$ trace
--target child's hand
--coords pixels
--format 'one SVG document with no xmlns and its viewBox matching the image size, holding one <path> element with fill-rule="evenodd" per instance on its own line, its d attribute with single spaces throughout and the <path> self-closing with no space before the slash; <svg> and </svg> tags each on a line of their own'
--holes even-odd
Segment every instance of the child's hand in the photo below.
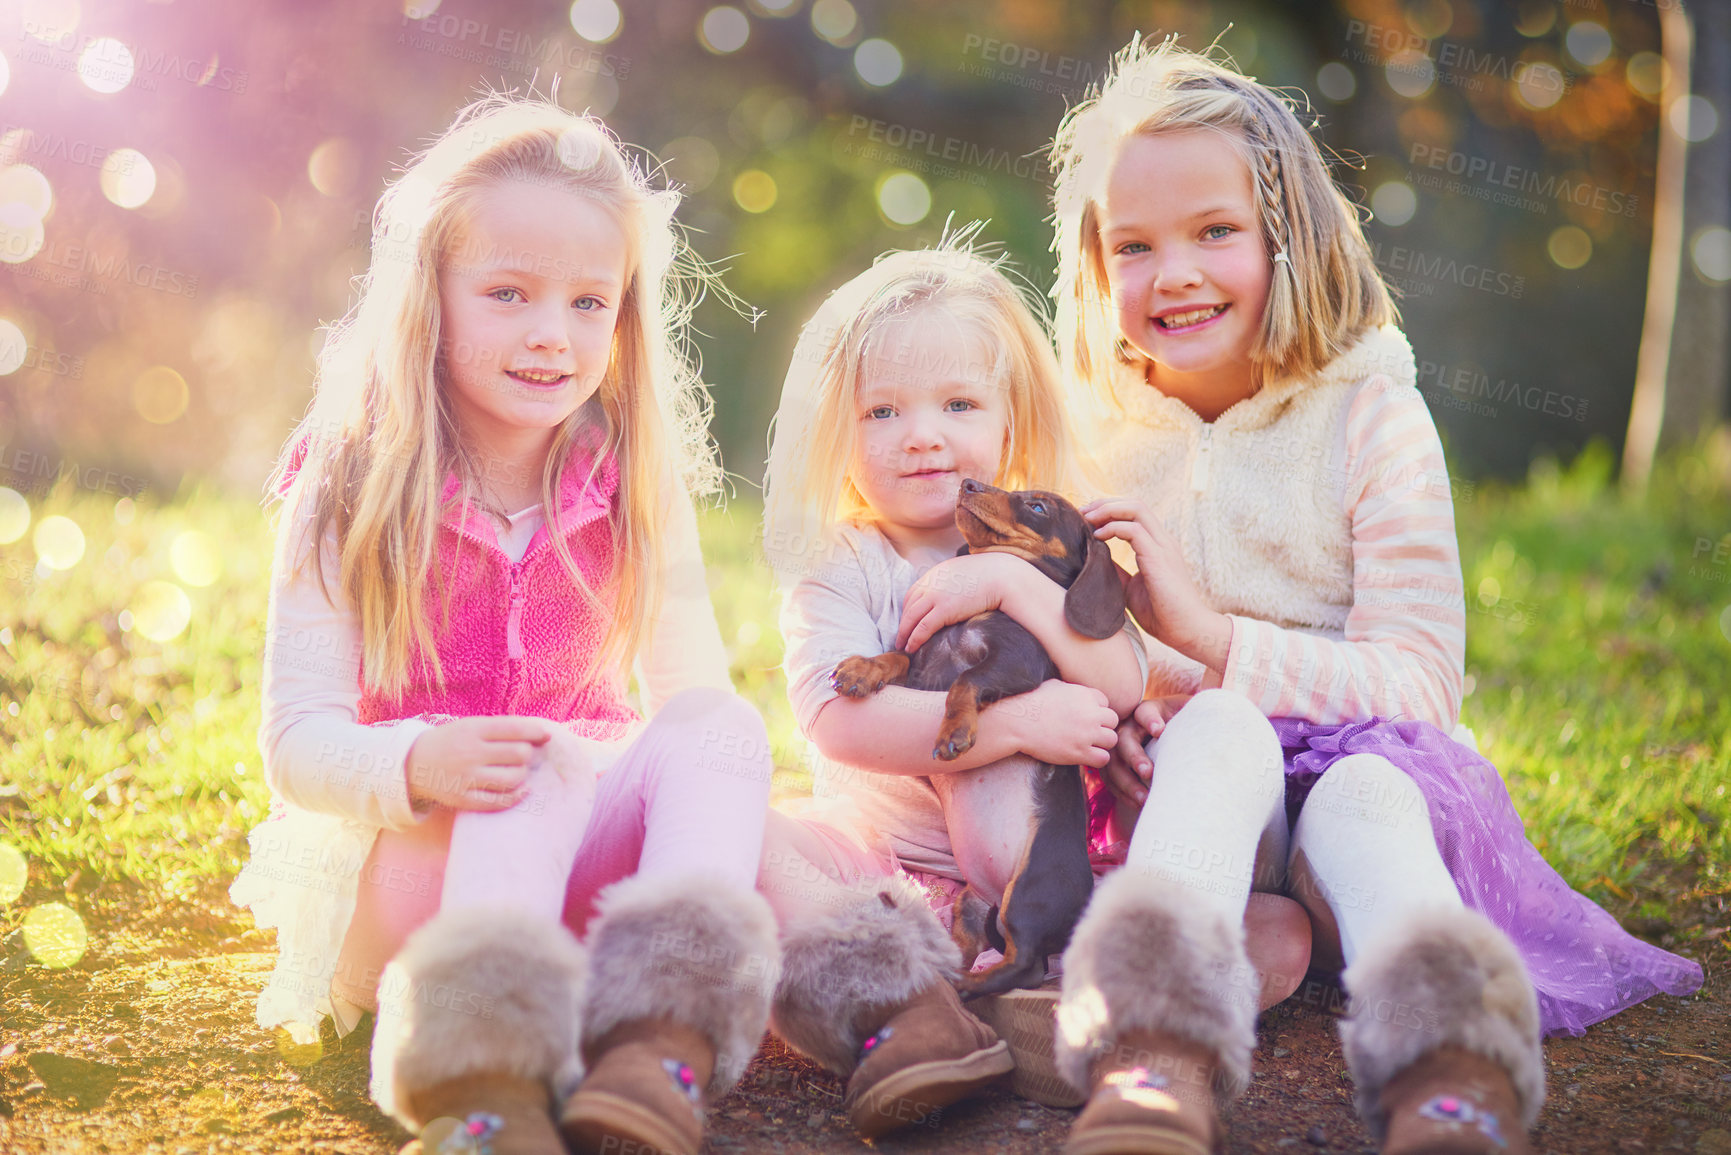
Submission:
<svg viewBox="0 0 1731 1155">
<path fill-rule="evenodd" d="M 509 715 L 464 718 L 438 725 L 421 734 L 411 746 L 406 760 L 410 802 L 417 807 L 435 803 L 457 810 L 499 811 L 511 808 L 524 797 L 526 776 L 546 745 L 555 739 L 554 731 L 563 729 L 544 719 Z M 569 744 L 560 742 L 555 748 L 561 761 L 576 754 Z"/>
<path fill-rule="evenodd" d="M 1106 694 L 1094 688 L 1051 678 L 1030 692 L 1003 700 L 1000 714 L 1007 716 L 1016 731 L 1018 748 L 1027 755 L 1054 765 L 1080 765 L 1098 769 L 1105 766 L 1116 741 L 1116 714 L 1109 706 Z"/>
<path fill-rule="evenodd" d="M 1142 503 L 1125 498 L 1108 498 L 1089 503 L 1080 510 L 1100 540 L 1120 539 L 1129 543 L 1136 557 L 1139 574 L 1129 578 L 1125 586 L 1127 607 L 1146 633 L 1214 669 L 1222 668 L 1231 635 L 1230 620 L 1210 607 L 1186 567 L 1178 542 L 1157 522 Z"/>
<path fill-rule="evenodd" d="M 1008 554 L 991 552 L 958 556 L 936 564 L 913 584 L 905 601 L 895 648 L 911 653 L 943 627 L 1001 607 L 1010 584 L 1033 576 L 1045 580 L 1029 563 Z"/>
<path fill-rule="evenodd" d="M 1189 699 L 1189 694 L 1142 701 L 1116 730 L 1116 743 L 1102 775 L 1104 783 L 1118 800 L 1137 808 L 1145 802 L 1153 767 L 1147 755 L 1146 744 L 1160 735 L 1169 721 Z"/>
</svg>

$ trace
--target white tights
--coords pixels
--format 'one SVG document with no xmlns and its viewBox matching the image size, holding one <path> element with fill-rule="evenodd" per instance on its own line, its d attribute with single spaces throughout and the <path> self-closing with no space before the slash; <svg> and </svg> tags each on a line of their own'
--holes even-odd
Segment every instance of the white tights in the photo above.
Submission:
<svg viewBox="0 0 1731 1155">
<path fill-rule="evenodd" d="M 1289 837 L 1284 808 L 1285 780 L 1280 745 L 1268 720 L 1243 696 L 1219 689 L 1198 693 L 1147 748 L 1154 768 L 1147 798 L 1132 837 L 1125 867 L 1192 888 L 1233 926 L 1241 920 L 1250 889 L 1287 889 L 1324 929 L 1336 930 L 1345 964 L 1350 964 L 1376 934 L 1422 906 L 1461 907 L 1463 902 L 1438 853 L 1423 796 L 1410 778 L 1381 755 L 1357 754 L 1340 759 L 1316 782 Z M 1318 936 L 1318 962 L 1327 958 L 1327 935 Z"/>
</svg>

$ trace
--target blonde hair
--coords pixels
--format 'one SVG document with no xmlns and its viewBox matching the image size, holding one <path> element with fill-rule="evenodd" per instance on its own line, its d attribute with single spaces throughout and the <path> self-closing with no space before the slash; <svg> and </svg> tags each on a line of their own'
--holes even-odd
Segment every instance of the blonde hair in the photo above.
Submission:
<svg viewBox="0 0 1731 1155">
<path fill-rule="evenodd" d="M 1051 163 L 1056 173 L 1054 245 L 1060 266 L 1054 289 L 1060 357 L 1095 401 L 1116 409 L 1112 365 L 1122 359 L 1100 242 L 1099 204 L 1120 147 L 1128 137 L 1200 129 L 1219 131 L 1240 151 L 1252 174 L 1259 224 L 1269 255 L 1286 254 L 1273 264 L 1273 279 L 1252 360 L 1260 386 L 1273 379 L 1310 376 L 1350 346 L 1368 328 L 1397 320 L 1398 312 L 1371 254 L 1355 207 L 1334 182 L 1321 152 L 1285 97 L 1206 56 L 1177 47 L 1172 37 L 1151 48 L 1137 36 L 1115 58 L 1098 91 L 1066 114 L 1055 138 Z"/>
<path fill-rule="evenodd" d="M 822 548 L 837 523 L 871 521 L 872 511 L 849 477 L 858 435 L 856 406 L 868 357 L 888 327 L 934 309 L 978 335 L 990 355 L 990 382 L 1007 396 L 1008 438 L 995 483 L 1011 489 L 1034 487 L 1070 488 L 1072 461 L 1058 366 L 1041 316 L 1042 303 L 1036 294 L 1019 288 L 1004 271 L 1002 258 L 987 259 L 969 247 L 980 222 L 947 234 L 933 250 L 891 252 L 832 293 L 801 332 L 773 422 L 765 485 L 764 548 L 771 565 L 785 574 L 809 548 Z"/>
<path fill-rule="evenodd" d="M 709 402 L 684 341 L 690 312 L 708 273 L 690 254 L 672 219 L 678 193 L 652 187 L 644 170 L 599 120 L 561 109 L 555 92 L 550 100 L 494 92 L 460 110 L 452 124 L 387 187 L 374 211 L 372 257 L 355 306 L 329 330 L 318 360 L 316 400 L 285 446 L 267 486 L 274 496 L 300 464 L 286 497 L 285 534 L 308 501 L 313 548 L 278 554 L 299 559 L 295 573 L 316 555 L 334 522 L 343 589 L 359 616 L 365 682 L 390 698 L 407 690 L 415 651 L 426 657 L 441 688 L 446 680 L 424 609 L 423 582 L 438 571 L 436 545 L 444 480 L 453 469 L 462 481 L 464 518 L 486 466 L 460 438 L 441 363 L 441 262 L 453 259 L 453 245 L 483 191 L 505 182 L 531 182 L 598 201 L 618 220 L 627 239 L 627 267 L 608 367 L 594 395 L 556 429 L 541 480 L 541 500 L 556 553 L 582 598 L 609 621 L 608 633 L 579 676 L 624 676 L 659 603 L 658 529 L 681 481 L 695 494 L 715 491 L 721 475 L 707 431 Z M 571 555 L 559 519 L 562 476 L 578 440 L 598 433 L 603 446 L 591 459 L 591 481 L 608 452 L 617 456 L 620 492 L 609 519 L 616 563 L 603 588 L 591 588 Z M 449 576 L 439 574 L 444 628 L 449 624 Z"/>
</svg>

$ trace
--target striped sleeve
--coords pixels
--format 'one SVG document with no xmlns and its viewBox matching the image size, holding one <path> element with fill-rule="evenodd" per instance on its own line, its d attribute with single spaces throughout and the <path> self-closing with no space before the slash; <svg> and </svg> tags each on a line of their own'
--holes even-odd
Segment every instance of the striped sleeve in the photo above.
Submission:
<svg viewBox="0 0 1731 1155">
<path fill-rule="evenodd" d="M 1376 718 L 1425 720 L 1448 732 L 1458 721 L 1464 682 L 1465 602 L 1450 487 L 1439 435 L 1419 391 L 1377 377 L 1360 389 L 1350 406 L 1345 432 L 1348 478 L 1343 499 L 1353 538 L 1354 600 L 1340 641 L 1235 615 L 1223 683 L 1254 700 L 1268 717 L 1291 716 L 1325 724 Z"/>
</svg>

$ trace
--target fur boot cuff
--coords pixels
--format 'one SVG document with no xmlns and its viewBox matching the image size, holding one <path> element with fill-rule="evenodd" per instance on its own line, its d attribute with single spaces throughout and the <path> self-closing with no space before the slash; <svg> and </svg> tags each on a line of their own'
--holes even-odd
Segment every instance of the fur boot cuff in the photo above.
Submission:
<svg viewBox="0 0 1731 1155">
<path fill-rule="evenodd" d="M 379 1005 L 371 1047 L 371 1094 L 379 1107 L 414 1131 L 427 1121 L 415 1117 L 410 1101 L 416 1090 L 473 1074 L 499 1073 L 547 1081 L 551 1093 L 561 1097 L 579 1082 L 578 1032 L 584 973 L 583 950 L 564 926 L 508 910 L 465 908 L 441 913 L 413 932 L 382 974 L 378 992 Z"/>
<path fill-rule="evenodd" d="M 914 883 L 900 875 L 882 880 L 871 893 L 825 917 L 790 927 L 783 940 L 783 969 L 773 1008 L 773 1030 L 791 1047 L 838 1074 L 849 1075 L 856 1066 L 864 1037 L 856 1021 L 869 1009 L 900 1005 L 937 981 L 952 981 L 959 975 L 960 953 Z"/>
<path fill-rule="evenodd" d="M 1230 1101 L 1248 1087 L 1259 991 L 1258 977 L 1245 952 L 1242 923 L 1231 923 L 1185 889 L 1122 867 L 1098 885 L 1065 953 L 1055 1052 L 1059 1074 L 1081 1093 L 1087 1094 L 1090 1063 L 1129 1032 L 1160 1031 L 1200 1044 L 1215 1054 L 1219 1093 Z"/>
<path fill-rule="evenodd" d="M 1536 994 L 1522 960 L 1510 940 L 1481 914 L 1461 908 L 1427 911 L 1402 922 L 1377 937 L 1343 975 L 1350 998 L 1350 1014 L 1339 1026 L 1346 1062 L 1356 1083 L 1358 1109 L 1375 1137 L 1381 1139 L 1388 1123 L 1379 1106 L 1380 1093 L 1389 1080 L 1422 1056 L 1441 1046 L 1455 1046 L 1490 1058 L 1509 1072 L 1525 1126 L 1532 1127 L 1544 1099 L 1544 1075 Z"/>
<path fill-rule="evenodd" d="M 776 922 L 768 903 L 756 892 L 697 876 L 673 879 L 635 876 L 611 885 L 599 896 L 589 938 L 590 970 L 582 1023 L 583 1037 L 597 1039 L 624 1022 L 664 1018 L 698 1031 L 716 1048 L 714 1074 L 706 1091 L 712 1101 L 733 1087 L 760 1045 L 780 967 Z"/>
</svg>

